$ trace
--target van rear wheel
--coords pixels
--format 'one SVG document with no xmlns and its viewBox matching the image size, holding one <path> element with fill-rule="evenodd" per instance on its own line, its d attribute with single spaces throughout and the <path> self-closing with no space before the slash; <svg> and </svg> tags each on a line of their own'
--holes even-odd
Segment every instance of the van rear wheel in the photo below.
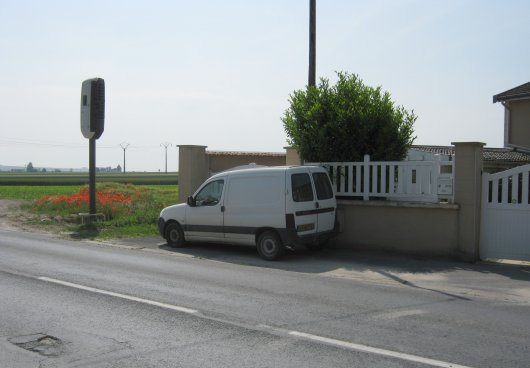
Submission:
<svg viewBox="0 0 530 368">
<path fill-rule="evenodd" d="M 165 231 L 165 237 L 169 246 L 171 247 L 178 248 L 184 246 L 184 235 L 181 226 L 177 223 L 173 222 L 173 223 L 168 224 Z"/>
<path fill-rule="evenodd" d="M 285 249 L 280 239 L 277 234 L 273 231 L 265 231 L 259 235 L 258 239 L 256 244 L 258 252 L 263 259 L 271 261 L 276 260 L 283 254 Z"/>
</svg>

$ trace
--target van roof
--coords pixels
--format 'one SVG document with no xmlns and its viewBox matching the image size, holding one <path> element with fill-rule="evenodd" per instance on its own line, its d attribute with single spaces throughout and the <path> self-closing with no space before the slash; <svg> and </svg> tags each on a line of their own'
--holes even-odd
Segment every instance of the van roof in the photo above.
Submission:
<svg viewBox="0 0 530 368">
<path fill-rule="evenodd" d="M 284 166 L 258 167 L 240 168 L 230 169 L 216 174 L 211 176 L 210 179 L 213 178 L 228 175 L 240 174 L 244 173 L 277 172 L 284 172 L 292 168 L 303 167 L 319 168 L 324 169 L 320 166 L 316 166 L 312 165 L 310 166 L 294 165 L 289 166 Z"/>
</svg>

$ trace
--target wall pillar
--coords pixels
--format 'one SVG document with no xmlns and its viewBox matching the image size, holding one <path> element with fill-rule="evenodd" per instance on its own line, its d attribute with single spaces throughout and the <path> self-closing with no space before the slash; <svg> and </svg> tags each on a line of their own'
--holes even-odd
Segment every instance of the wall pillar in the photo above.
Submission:
<svg viewBox="0 0 530 368">
<path fill-rule="evenodd" d="M 300 157 L 296 148 L 288 146 L 283 148 L 286 150 L 286 166 L 302 165 L 302 162 Z"/>
<path fill-rule="evenodd" d="M 208 177 L 208 166 L 206 152 L 206 146 L 190 145 L 179 145 L 179 203 L 184 203 L 190 195 L 192 195 L 195 191 Z"/>
<path fill-rule="evenodd" d="M 455 145 L 454 184 L 454 202 L 460 205 L 458 220 L 458 231 L 457 254 L 462 260 L 475 262 L 479 259 L 480 232 L 482 185 L 483 155 L 483 149 L 484 143 L 476 142 L 456 142 L 451 144 Z"/>
</svg>

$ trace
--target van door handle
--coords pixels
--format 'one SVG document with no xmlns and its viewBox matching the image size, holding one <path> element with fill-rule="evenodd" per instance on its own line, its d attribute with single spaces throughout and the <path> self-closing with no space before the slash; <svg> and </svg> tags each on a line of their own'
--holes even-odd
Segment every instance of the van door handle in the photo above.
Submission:
<svg viewBox="0 0 530 368">
<path fill-rule="evenodd" d="M 225 212 L 225 206 L 221 206 L 221 212 Z"/>
<path fill-rule="evenodd" d="M 320 207 L 318 202 L 315 202 L 315 208 L 319 209 L 318 208 Z"/>
</svg>

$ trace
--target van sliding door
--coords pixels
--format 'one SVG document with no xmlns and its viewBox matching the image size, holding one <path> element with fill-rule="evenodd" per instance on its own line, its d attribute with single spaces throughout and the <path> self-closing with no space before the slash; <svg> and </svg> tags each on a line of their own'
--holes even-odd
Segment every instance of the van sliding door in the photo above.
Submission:
<svg viewBox="0 0 530 368">
<path fill-rule="evenodd" d="M 284 228 L 285 218 L 285 200 L 284 196 L 285 186 L 284 177 L 275 173 L 261 172 L 243 173 L 231 176 L 228 181 L 225 197 L 224 227 L 225 238 L 231 242 L 243 244 L 255 244 L 255 235 L 258 228 L 263 227 L 279 229 Z"/>
</svg>

